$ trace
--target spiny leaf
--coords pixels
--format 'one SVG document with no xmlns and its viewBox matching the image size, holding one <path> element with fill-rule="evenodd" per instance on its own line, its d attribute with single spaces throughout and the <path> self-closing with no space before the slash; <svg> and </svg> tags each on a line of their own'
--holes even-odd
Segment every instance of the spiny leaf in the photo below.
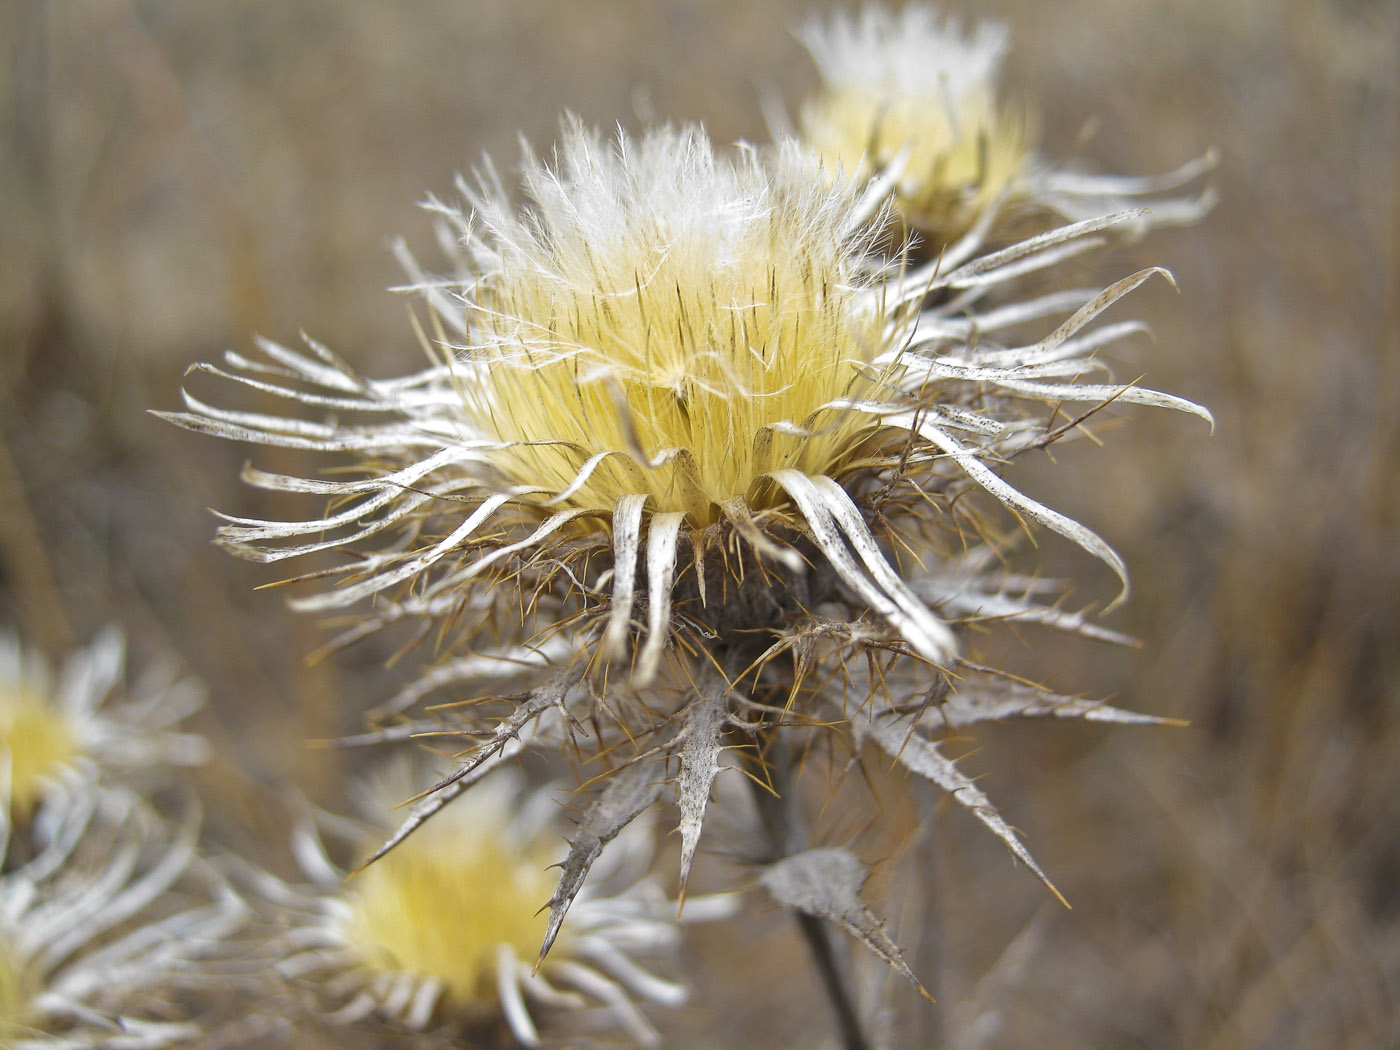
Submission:
<svg viewBox="0 0 1400 1050">
<path fill-rule="evenodd" d="M 846 850 L 835 848 L 817 848 L 793 855 L 767 867 L 759 880 L 778 903 L 836 925 L 863 944 L 924 995 L 928 994 L 906 963 L 900 950 L 884 931 L 884 924 L 867 906 L 859 894 L 869 875 L 861 861 Z"/>
<path fill-rule="evenodd" d="M 909 770 L 928 779 L 949 793 L 958 803 L 966 808 L 1005 843 L 1015 856 L 1031 870 L 1062 903 L 1068 904 L 1040 868 L 1012 829 L 999 814 L 985 794 L 947 758 L 938 751 L 937 744 L 917 733 L 917 713 L 901 715 L 886 710 L 874 711 L 866 707 L 852 717 L 852 729 L 858 739 L 871 738 L 888 754 Z"/>
<path fill-rule="evenodd" d="M 727 689 L 722 687 L 695 699 L 686 709 L 679 754 L 680 764 L 677 786 L 680 819 L 679 828 L 682 840 L 678 898 L 683 907 L 689 871 L 700 835 L 713 781 L 720 770 L 718 759 L 721 749 L 721 736 L 728 714 L 726 702 Z"/>
<path fill-rule="evenodd" d="M 623 768 L 611 776 L 606 787 L 585 812 L 570 845 L 568 855 L 561 865 L 562 873 L 556 890 L 548 905 L 550 916 L 536 968 L 541 964 L 555 941 L 566 913 L 580 890 L 589 870 L 606 845 L 657 799 L 662 787 L 651 765 L 639 761 Z"/>
<path fill-rule="evenodd" d="M 385 855 L 492 767 L 508 744 L 518 739 L 520 730 L 551 707 L 563 708 L 565 697 L 582 676 L 583 668 L 582 664 L 556 676 L 543 686 L 528 693 L 520 704 L 490 732 L 490 738 L 473 751 L 454 772 L 419 795 L 410 811 L 410 815 L 393 835 L 357 870 L 361 870 Z"/>
<path fill-rule="evenodd" d="M 1027 718 L 1055 718 L 1142 725 L 1181 725 L 1178 720 L 1138 713 L 1096 701 L 1057 694 L 1034 685 L 1017 682 L 982 682 L 964 681 L 938 707 L 927 710 L 926 715 L 936 720 L 933 724 L 954 728 L 972 723 Z"/>
<path fill-rule="evenodd" d="M 396 831 L 365 861 L 353 870 L 352 874 L 357 874 L 381 858 L 404 841 L 424 823 L 497 766 L 502 759 L 497 751 L 490 751 L 451 778 L 414 800 L 407 817 Z"/>
</svg>

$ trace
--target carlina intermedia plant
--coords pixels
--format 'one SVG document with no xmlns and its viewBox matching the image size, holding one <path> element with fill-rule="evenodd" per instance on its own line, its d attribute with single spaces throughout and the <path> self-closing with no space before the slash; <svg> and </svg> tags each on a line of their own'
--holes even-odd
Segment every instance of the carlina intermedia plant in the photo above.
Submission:
<svg viewBox="0 0 1400 1050">
<path fill-rule="evenodd" d="M 586 795 L 549 903 L 539 959 L 548 953 L 595 860 L 634 819 L 665 798 L 678 808 L 681 901 L 719 772 L 747 772 L 758 816 L 742 852 L 761 886 L 798 915 L 838 1015 L 845 1046 L 870 1045 L 824 921 L 854 936 L 917 987 L 918 980 L 862 894 L 866 866 L 845 848 L 816 848 L 795 781 L 815 738 L 854 758 L 902 766 L 946 791 L 1048 885 L 1049 881 L 985 794 L 941 751 L 939 733 L 992 719 L 1047 717 L 1149 722 L 1154 719 L 1055 694 L 971 660 L 968 633 L 979 622 L 1032 622 L 1107 640 L 1122 640 L 1038 579 L 1005 567 L 1017 530 L 1040 526 L 1093 554 L 1128 592 L 1126 566 L 1102 537 L 1004 480 L 1003 467 L 1020 455 L 1085 432 L 1106 405 L 1147 405 L 1211 416 L 1192 402 L 1113 378 L 1100 352 L 1143 326 L 1099 316 L 1162 269 L 1145 269 L 1100 288 L 1063 290 L 1057 265 L 1153 221 L 1140 209 L 1063 221 L 1069 174 L 949 183 L 956 233 L 931 254 L 901 190 L 920 141 L 844 161 L 797 137 L 722 151 L 696 126 L 603 136 L 568 118 L 551 158 L 524 153 L 518 199 L 489 164 L 458 184 L 462 203 L 429 202 L 454 252 L 448 272 L 434 276 L 403 252 L 403 261 L 431 319 L 419 332 L 430 365 L 398 380 L 369 379 L 315 341 L 298 351 L 270 342 L 201 369 L 288 403 L 288 416 L 224 409 L 189 396 L 173 423 L 226 439 L 326 453 L 338 469 L 309 479 L 246 469 L 250 485 L 318 497 L 329 509 L 300 521 L 227 518 L 218 542 L 245 558 L 269 562 L 340 551 L 339 584 L 291 603 L 306 612 L 359 611 L 331 650 L 403 621 L 432 658 L 352 744 L 457 734 L 471 743 L 376 854 L 381 856 L 519 748 L 568 751 L 587 773 Z M 998 212 L 1039 191 L 1044 228 L 1010 244 L 996 239 Z M 1083 194 L 1156 190 L 1199 175 L 1208 159 L 1155 183 L 1078 176 Z M 989 79 L 1004 44 L 999 29 L 978 30 L 968 43 L 991 54 L 949 65 Z M 1164 209 L 1170 222 L 1209 206 L 1205 196 Z M 424 698 L 444 692 L 475 701 L 422 710 Z M 807 35 L 825 66 L 835 38 Z M 984 138 L 974 153 L 986 163 L 1002 149 Z"/>
</svg>

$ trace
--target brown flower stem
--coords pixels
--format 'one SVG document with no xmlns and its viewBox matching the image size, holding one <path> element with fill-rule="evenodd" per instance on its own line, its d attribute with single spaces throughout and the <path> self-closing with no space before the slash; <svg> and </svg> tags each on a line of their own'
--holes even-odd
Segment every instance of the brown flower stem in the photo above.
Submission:
<svg viewBox="0 0 1400 1050">
<path fill-rule="evenodd" d="M 762 755 L 772 792 L 756 789 L 754 793 L 760 817 L 771 844 L 769 864 L 805 851 L 810 846 L 806 823 L 802 815 L 796 780 L 797 769 L 787 744 L 778 733 L 770 732 L 762 742 Z M 835 1015 L 844 1050 L 870 1050 L 855 1003 L 840 945 L 833 943 L 831 932 L 819 917 L 792 910 Z"/>
<path fill-rule="evenodd" d="M 869 1050 L 870 1045 L 866 1039 L 852 998 L 827 929 L 819 918 L 799 912 L 793 913 L 807 943 L 812 959 L 827 992 L 840 1029 L 843 1047 L 847 1050 Z"/>
</svg>

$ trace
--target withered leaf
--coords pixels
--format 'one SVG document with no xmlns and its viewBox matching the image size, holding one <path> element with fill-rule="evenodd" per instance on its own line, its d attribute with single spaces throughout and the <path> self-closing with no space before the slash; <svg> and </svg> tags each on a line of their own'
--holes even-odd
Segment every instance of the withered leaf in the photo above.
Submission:
<svg viewBox="0 0 1400 1050">
<path fill-rule="evenodd" d="M 909 770 L 928 779 L 946 791 L 1002 840 L 1015 855 L 1064 903 L 1063 898 L 1029 853 L 1009 824 L 1003 819 L 985 794 L 947 758 L 938 751 L 938 745 L 917 732 L 917 714 L 898 714 L 885 710 L 873 712 L 867 707 L 852 716 L 852 729 L 858 739 L 871 738 L 889 755 Z"/>
<path fill-rule="evenodd" d="M 677 783 L 677 803 L 680 813 L 679 828 L 682 840 L 680 863 L 679 898 L 683 902 L 690 868 L 700 835 L 713 781 L 721 768 L 718 761 L 721 748 L 721 736 L 728 714 L 726 703 L 727 689 L 721 682 L 716 689 L 698 697 L 687 707 L 679 752 L 680 768 Z"/>
<path fill-rule="evenodd" d="M 581 888 L 590 868 L 607 844 L 641 813 L 656 801 L 662 786 L 654 766 L 644 761 L 636 761 L 615 773 L 609 778 L 606 788 L 598 795 L 585 812 L 572 839 L 567 857 L 560 866 L 563 873 L 549 904 L 550 916 L 537 965 L 544 960 L 555 940 L 567 912 Z"/>
<path fill-rule="evenodd" d="M 759 881 L 777 902 L 803 913 L 833 923 L 863 944 L 924 995 L 928 995 L 905 961 L 900 950 L 884 931 L 884 924 L 867 906 L 860 895 L 869 874 L 862 862 L 847 850 L 836 848 L 816 848 L 790 856 L 765 868 Z"/>
</svg>

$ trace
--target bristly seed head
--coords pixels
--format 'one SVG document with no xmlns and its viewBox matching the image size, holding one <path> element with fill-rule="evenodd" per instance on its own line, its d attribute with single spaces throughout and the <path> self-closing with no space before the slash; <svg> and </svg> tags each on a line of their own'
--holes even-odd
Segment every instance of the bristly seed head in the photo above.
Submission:
<svg viewBox="0 0 1400 1050">
<path fill-rule="evenodd" d="M 207 745 L 200 737 L 175 731 L 176 725 L 202 703 L 202 691 L 192 682 L 175 680 L 160 670 L 143 675 L 131 690 L 122 687 L 126 644 L 118 631 L 108 627 L 87 646 L 73 652 L 56 673 L 41 654 L 21 644 L 16 636 L 0 630 L 0 812 L 23 823 L 52 795 L 69 795 L 76 784 L 109 775 L 133 787 L 153 774 L 158 780 L 163 766 L 199 764 L 207 758 Z"/>
<path fill-rule="evenodd" d="M 468 339 L 463 352 L 474 378 L 460 387 L 464 410 L 476 430 L 505 444 L 491 460 L 512 483 L 541 490 L 558 505 L 611 511 L 628 495 L 645 495 L 649 515 L 681 512 L 692 529 L 715 523 L 725 502 L 752 495 L 758 507 L 779 497 L 764 475 L 779 468 L 826 474 L 839 465 L 869 421 L 832 408 L 834 400 L 867 397 L 873 385 L 864 372 L 885 346 L 885 316 L 857 262 L 863 245 L 853 186 L 822 187 L 808 159 L 789 147 L 768 170 L 752 150 L 727 161 L 697 129 L 657 132 L 634 144 L 622 139 L 616 151 L 575 124 L 567 129 L 556 169 L 526 160 L 524 213 L 485 186 L 470 192 L 472 215 L 461 219 L 464 243 L 482 277 L 462 291 Z"/>
<path fill-rule="evenodd" d="M 230 379 L 327 412 L 322 423 L 214 408 L 185 395 L 191 411 L 168 418 L 220 437 L 357 455 L 365 475 L 345 481 L 244 474 L 265 488 L 340 498 L 326 517 L 293 523 L 232 518 L 219 537 L 234 550 L 263 561 L 352 548 L 383 534 L 398 538 L 346 565 L 347 585 L 294 603 L 305 610 L 331 610 L 379 595 L 379 611 L 349 639 L 401 617 L 460 622 L 490 618 L 482 601 L 502 579 L 514 580 L 548 633 L 581 625 L 579 648 L 631 661 L 638 685 L 655 678 L 687 601 L 703 648 L 731 674 L 743 669 L 756 647 L 725 656 L 736 610 L 773 610 L 778 632 L 810 616 L 812 605 L 772 584 L 768 568 L 813 575 L 814 600 L 836 599 L 873 618 L 922 659 L 941 664 L 958 650 L 952 630 L 909 586 L 899 552 L 938 559 L 966 535 L 965 490 L 976 487 L 1102 558 L 1127 582 L 1121 559 L 1092 532 L 1017 492 L 990 466 L 1036 444 L 1034 406 L 1119 400 L 1203 411 L 1176 397 L 1082 378 L 1102 369 L 1098 348 L 1137 329 L 1131 324 L 1080 334 L 1098 315 L 1156 271 L 1146 270 L 1097 293 L 1074 291 L 977 313 L 976 304 L 999 284 L 1099 244 L 1097 233 L 1132 215 L 1111 215 L 1065 227 L 975 259 L 976 236 L 916 270 L 875 258 L 884 189 L 827 177 L 798 144 L 722 156 L 699 129 L 663 129 L 613 144 L 571 121 L 551 167 L 527 152 L 523 165 L 524 205 L 514 203 L 490 168 L 463 189 L 470 209 L 431 204 L 458 232 L 458 270 L 435 280 L 405 260 L 438 319 L 440 365 L 398 381 L 367 381 L 315 343 L 310 357 L 267 343 L 270 365 L 229 355 Z M 1079 308 L 1044 340 L 1017 348 L 998 344 L 997 333 L 1075 305 Z"/>
<path fill-rule="evenodd" d="M 174 1018 L 180 990 L 211 980 L 208 957 L 246 921 L 245 907 L 216 872 L 196 855 L 197 825 L 190 819 L 173 826 L 121 785 L 75 781 L 65 798 L 44 802 L 43 818 L 24 829 L 11 824 L 8 811 L 0 807 L 0 1045 L 11 1050 L 110 1050 L 117 1047 L 144 1050 L 191 1046 L 199 1034 L 198 1024 Z"/>
<path fill-rule="evenodd" d="M 268 900 L 280 909 L 269 918 L 288 933 L 271 945 L 279 971 L 320 990 L 338 1023 L 358 1023 L 372 1013 L 394 1026 L 451 1031 L 476 1046 L 472 1033 L 495 1029 L 503 1019 L 522 1047 L 541 1044 L 535 1008 L 587 1010 L 590 1025 L 605 1020 L 650 1047 L 660 1039 L 639 1006 L 639 1000 L 676 1006 L 686 998 L 685 988 L 650 972 L 645 963 L 674 951 L 679 937 L 670 902 L 644 874 L 651 857 L 651 829 L 633 825 L 610 855 L 606 878 L 573 899 L 571 930 L 550 929 L 563 825 L 553 789 L 526 792 L 512 769 L 486 776 L 453 807 L 389 855 L 346 878 L 327 853 L 318 830 L 305 825 L 297 836 L 298 854 L 313 886 L 280 886 Z M 368 803 L 377 811 L 414 772 L 405 766 L 390 767 Z M 350 821 L 328 820 L 326 829 L 353 835 Z M 365 830 L 377 838 L 384 813 L 379 811 Z M 555 949 L 546 959 L 540 951 L 547 938 Z"/>
</svg>

